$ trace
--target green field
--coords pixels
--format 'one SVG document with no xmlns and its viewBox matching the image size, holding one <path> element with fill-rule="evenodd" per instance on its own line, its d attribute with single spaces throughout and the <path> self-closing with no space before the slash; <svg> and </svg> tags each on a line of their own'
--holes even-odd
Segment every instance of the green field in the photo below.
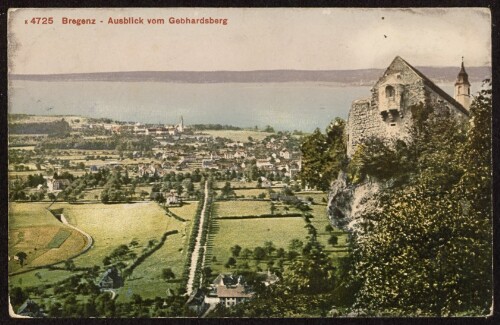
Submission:
<svg viewBox="0 0 500 325">
<path fill-rule="evenodd" d="M 66 229 L 59 229 L 59 230 L 49 243 L 47 245 L 48 248 L 58 248 L 70 237 L 71 233 L 72 232 Z"/>
<path fill-rule="evenodd" d="M 306 222 L 302 217 L 266 218 L 242 219 L 221 219 L 216 217 L 253 215 L 260 214 L 270 214 L 270 201 L 218 201 L 214 205 L 212 224 L 213 231 L 210 235 L 207 263 L 215 272 L 233 272 L 224 266 L 231 254 L 230 248 L 236 245 L 252 250 L 258 246 L 264 246 L 265 241 L 272 241 L 276 248 L 282 248 L 288 251 L 290 241 L 295 238 L 306 242 L 307 232 L 305 228 Z M 309 213 L 313 216 L 310 220 L 317 231 L 319 242 L 324 246 L 325 250 L 336 263 L 338 258 L 346 255 L 347 248 L 346 244 L 347 234 L 335 228 L 331 233 L 324 229 L 329 223 L 325 205 L 312 205 Z M 333 232 L 339 238 L 336 246 L 329 245 L 328 241 Z M 286 214 L 283 203 L 275 203 L 277 209 L 275 214 Z M 320 201 L 322 197 L 326 197 L 326 193 L 316 193 L 314 199 Z M 288 206 L 288 213 L 295 213 L 300 212 L 292 206 Z M 265 270 L 267 266 L 265 261 L 258 263 L 259 267 Z M 249 263 L 252 267 L 256 267 L 255 261 L 251 259 Z M 213 255 L 217 261 L 212 262 Z"/>
<path fill-rule="evenodd" d="M 60 204 L 54 205 L 54 208 L 64 208 L 64 214 L 70 223 L 90 234 L 94 240 L 94 245 L 89 251 L 74 260 L 76 266 L 89 266 L 98 265 L 103 267 L 102 261 L 114 249 L 123 244 L 128 245 L 132 240 L 136 240 L 139 244 L 134 250 L 139 257 L 150 240 L 159 240 L 166 231 L 176 230 L 180 233 L 169 236 L 163 246 L 136 268 L 130 278 L 125 282 L 125 286 L 119 289 L 118 300 L 123 301 L 130 297 L 133 293 L 137 293 L 144 297 L 152 297 L 165 294 L 167 288 L 175 288 L 179 285 L 175 282 L 168 283 L 161 279 L 161 272 L 163 268 L 170 267 L 179 278 L 182 274 L 185 255 L 184 247 L 187 241 L 187 236 L 190 232 L 191 222 L 182 222 L 167 216 L 163 210 L 154 202 L 106 205 L 102 204 L 86 204 L 80 205 Z M 197 202 L 191 202 L 181 207 L 175 209 L 175 213 L 188 220 L 192 218 L 196 209 Z"/>
<path fill-rule="evenodd" d="M 191 231 L 191 221 L 196 212 L 198 202 L 187 202 L 181 207 L 170 208 L 174 213 L 189 221 L 185 222 L 181 222 L 173 218 L 169 217 L 169 230 L 179 230 L 178 234 L 168 237 L 163 247 L 147 259 L 135 269 L 131 278 L 126 281 L 124 288 L 120 289 L 121 295 L 118 296 L 118 301 L 126 301 L 134 293 L 138 293 L 144 298 L 153 298 L 157 296 L 165 296 L 167 289 L 177 290 L 182 275 L 186 254 L 185 248 L 188 242 Z M 168 267 L 171 268 L 177 278 L 168 282 L 161 278 L 161 273 L 163 269 Z"/>
<path fill-rule="evenodd" d="M 252 137 L 255 141 L 260 141 L 273 133 L 262 132 L 258 131 L 242 130 L 205 130 L 200 132 L 202 133 L 210 135 L 214 137 L 219 137 L 228 138 L 234 141 L 245 142 L 249 142 L 248 137 Z"/>
<path fill-rule="evenodd" d="M 117 290 L 119 301 L 126 301 L 132 294 L 136 293 L 146 298 L 152 298 L 165 295 L 167 289 L 177 289 L 182 275 L 186 252 L 185 249 L 191 229 L 191 220 L 196 212 L 198 201 L 187 202 L 181 207 L 170 208 L 177 214 L 188 221 L 182 222 L 166 215 L 162 208 L 153 202 L 108 205 L 100 204 L 78 204 L 56 203 L 50 209 L 61 209 L 68 222 L 91 235 L 94 241 L 92 248 L 87 252 L 74 259 L 76 267 L 86 267 L 97 265 L 104 269 L 102 260 L 121 244 L 127 245 L 133 240 L 138 241 L 138 246 L 132 249 L 139 257 L 150 240 L 160 240 L 161 236 L 167 231 L 177 230 L 179 232 L 168 237 L 164 245 L 135 269 L 130 278 L 125 281 L 125 285 Z M 9 245 L 14 244 L 20 233 L 17 229 L 24 229 L 28 226 L 37 227 L 53 227 L 62 225 L 49 213 L 43 207 L 48 204 L 13 204 L 15 213 L 12 217 L 18 228 L 13 228 L 9 234 Z M 70 271 L 41 269 L 11 277 L 9 281 L 11 285 L 24 287 L 57 282 L 74 274 Z M 64 237 L 57 227 L 50 233 L 44 232 L 45 246 L 49 245 L 56 246 Z M 172 268 L 176 276 L 175 280 L 167 282 L 161 278 L 162 269 L 168 267 Z M 34 220 L 32 213 L 36 210 L 42 216 Z M 71 236 L 61 244 L 61 248 L 67 243 Z"/>
<path fill-rule="evenodd" d="M 254 196 L 257 197 L 258 197 L 259 194 L 264 193 L 266 194 L 266 198 L 269 198 L 268 191 L 265 189 L 247 189 L 241 190 L 237 189 L 236 188 L 235 193 L 238 197 L 243 196 L 246 198 L 250 198 Z"/>
<path fill-rule="evenodd" d="M 278 218 L 274 219 L 257 219 L 227 220 L 217 219 L 213 221 L 218 229 L 216 232 L 211 234 L 213 238 L 210 242 L 210 248 L 206 260 L 210 262 L 210 266 L 215 273 L 224 272 L 232 272 L 223 266 L 231 255 L 230 248 L 236 245 L 240 245 L 243 249 L 247 248 L 251 250 L 258 246 L 263 246 L 266 241 L 272 241 L 276 248 L 283 248 L 288 251 L 288 246 L 291 240 L 295 238 L 303 240 L 306 236 L 305 221 L 301 218 Z M 215 263 L 211 262 L 213 255 L 218 260 Z"/>
<path fill-rule="evenodd" d="M 257 184 L 257 182 L 247 182 L 235 181 L 231 181 L 230 184 L 233 189 L 241 189 L 252 188 L 256 188 Z M 214 188 L 219 188 L 219 189 L 225 186 L 226 181 L 216 181 L 218 182 L 214 182 Z"/>
<path fill-rule="evenodd" d="M 75 230 L 68 227 L 59 222 L 46 208 L 48 203 L 9 203 L 9 225 L 8 254 L 12 257 L 19 252 L 23 252 L 27 254 L 27 258 L 25 264 L 22 268 L 19 262 L 11 258 L 8 263 L 8 267 L 9 273 L 58 262 L 74 256 L 84 248 L 86 241 L 85 237 Z"/>
<path fill-rule="evenodd" d="M 268 201 L 218 201 L 214 206 L 217 216 L 221 217 L 234 216 L 246 216 L 267 214 L 271 214 L 271 203 Z"/>
<path fill-rule="evenodd" d="M 347 247 L 347 234 L 342 231 L 334 228 L 333 233 L 325 231 L 325 227 L 330 224 L 327 215 L 326 206 L 320 205 L 313 205 L 310 207 L 314 210 L 310 212 L 315 218 L 311 218 L 312 225 L 317 229 L 318 237 L 318 241 L 325 247 L 325 251 L 329 252 L 331 257 L 335 258 L 346 255 Z M 332 233 L 336 236 L 338 237 L 338 244 L 334 246 L 330 245 L 328 241 Z"/>
</svg>

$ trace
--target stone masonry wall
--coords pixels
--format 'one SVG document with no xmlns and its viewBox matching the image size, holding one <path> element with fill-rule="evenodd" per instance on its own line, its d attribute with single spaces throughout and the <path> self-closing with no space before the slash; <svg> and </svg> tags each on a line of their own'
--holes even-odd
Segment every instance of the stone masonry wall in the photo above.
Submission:
<svg viewBox="0 0 500 325">
<path fill-rule="evenodd" d="M 382 137 L 385 135 L 382 123 L 382 119 L 378 110 L 377 107 L 372 106 L 369 99 L 361 100 L 354 101 L 349 112 L 347 127 L 348 137 L 348 141 L 347 152 L 348 156 L 352 156 L 354 154 L 355 146 L 361 142 L 365 138 L 374 136 L 378 137 Z"/>
</svg>

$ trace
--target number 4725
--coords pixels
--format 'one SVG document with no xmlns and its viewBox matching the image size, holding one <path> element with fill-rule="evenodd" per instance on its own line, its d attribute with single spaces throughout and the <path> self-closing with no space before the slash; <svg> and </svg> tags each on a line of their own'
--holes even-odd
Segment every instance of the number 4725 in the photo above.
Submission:
<svg viewBox="0 0 500 325">
<path fill-rule="evenodd" d="M 53 24 L 53 17 L 35 17 L 31 19 L 30 23 L 35 24 Z"/>
</svg>

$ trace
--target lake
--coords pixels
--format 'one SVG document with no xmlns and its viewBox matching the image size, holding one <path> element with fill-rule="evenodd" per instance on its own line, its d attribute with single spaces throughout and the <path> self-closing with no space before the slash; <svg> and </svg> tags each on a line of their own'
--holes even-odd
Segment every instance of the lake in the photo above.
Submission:
<svg viewBox="0 0 500 325">
<path fill-rule="evenodd" d="M 294 83 L 219 83 L 203 84 L 148 82 L 65 81 L 58 82 L 14 80 L 9 82 L 9 113 L 47 115 L 81 115 L 91 117 L 103 117 L 132 122 L 177 124 L 182 114 L 185 124 L 225 124 L 243 127 L 263 126 L 270 125 L 279 130 L 298 130 L 310 132 L 317 127 L 324 130 L 331 120 L 337 116 L 346 119 L 352 100 L 370 97 L 370 86 L 341 86 L 337 84 L 308 82 Z M 453 96 L 453 83 L 438 85 Z"/>
</svg>

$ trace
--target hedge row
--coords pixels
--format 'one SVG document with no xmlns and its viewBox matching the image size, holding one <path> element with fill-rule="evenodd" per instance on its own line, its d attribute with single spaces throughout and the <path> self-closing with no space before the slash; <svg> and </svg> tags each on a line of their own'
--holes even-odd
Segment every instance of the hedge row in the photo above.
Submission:
<svg viewBox="0 0 500 325">
<path fill-rule="evenodd" d="M 164 209 L 167 215 L 176 219 L 182 222 L 186 222 L 187 220 L 182 218 L 182 217 L 179 216 L 168 209 L 168 207 L 164 207 Z"/>
<path fill-rule="evenodd" d="M 124 277 L 127 277 L 131 275 L 135 268 L 141 264 L 146 258 L 150 256 L 159 249 L 163 246 L 168 236 L 171 235 L 178 233 L 178 230 L 173 230 L 167 232 L 163 234 L 159 243 L 155 246 L 141 255 L 126 269 L 123 272 Z"/>
<path fill-rule="evenodd" d="M 291 213 L 287 214 L 273 214 L 275 215 L 269 214 L 256 215 L 242 216 L 233 216 L 217 217 L 217 219 L 225 220 L 226 219 L 255 219 L 276 218 L 281 218 L 296 217 L 300 217 L 304 216 L 300 213 Z"/>
</svg>

